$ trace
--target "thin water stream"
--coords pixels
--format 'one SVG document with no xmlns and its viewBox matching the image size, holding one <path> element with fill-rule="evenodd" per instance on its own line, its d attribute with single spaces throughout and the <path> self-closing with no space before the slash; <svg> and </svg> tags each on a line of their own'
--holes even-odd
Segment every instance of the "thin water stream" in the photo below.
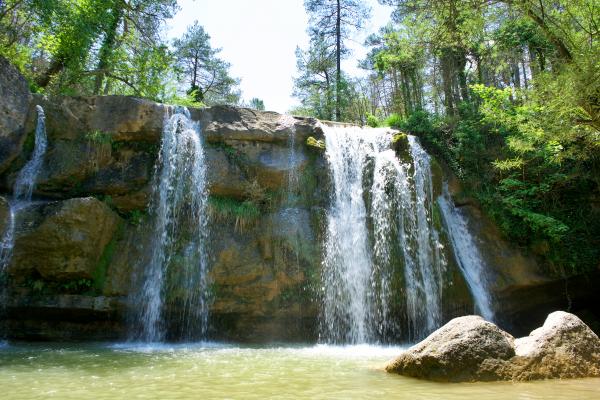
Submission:
<svg viewBox="0 0 600 400">
<path fill-rule="evenodd" d="M 135 309 L 138 313 L 134 318 L 133 339 L 149 342 L 165 341 L 167 333 L 179 340 L 198 339 L 206 330 L 208 314 L 208 283 L 207 260 L 205 245 L 208 229 L 206 214 L 207 201 L 205 156 L 199 123 L 192 121 L 189 111 L 183 107 L 169 110 L 165 118 L 161 147 L 155 168 L 152 199 L 149 209 L 153 229 L 148 249 L 150 259 L 139 271 L 139 289 L 133 300 Z"/>
<path fill-rule="evenodd" d="M 387 374 L 379 368 L 399 353 L 402 349 L 376 346 L 242 347 L 209 343 L 171 346 L 166 344 L 156 347 L 145 345 L 103 345 L 73 346 L 36 344 L 0 348 L 0 386 L 7 399 L 15 400 L 48 399 L 66 400 L 159 399 L 374 399 L 419 399 L 463 400 L 467 398 L 480 400 L 521 399 L 525 400 L 588 399 L 600 399 L 600 379 L 565 380 L 518 383 L 505 382 L 495 383 L 445 384 L 424 381 Z"/>
</svg>

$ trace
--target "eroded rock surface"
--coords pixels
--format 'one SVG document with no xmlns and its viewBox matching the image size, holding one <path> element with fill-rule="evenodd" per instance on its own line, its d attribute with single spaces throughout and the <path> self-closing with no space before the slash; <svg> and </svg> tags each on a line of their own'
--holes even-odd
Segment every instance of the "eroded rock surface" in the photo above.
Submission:
<svg viewBox="0 0 600 400">
<path fill-rule="evenodd" d="M 386 366 L 386 371 L 412 377 L 438 381 L 450 382 L 510 380 L 522 380 L 596 377 L 600 376 L 600 340 L 589 327 L 573 314 L 557 311 L 548 316 L 543 326 L 535 330 L 527 337 L 515 339 L 495 325 L 476 316 L 455 318 L 420 343 L 410 348 Z"/>
<path fill-rule="evenodd" d="M 101 257 L 106 247 L 113 237 L 120 223 L 120 218 L 105 204 L 94 198 L 84 198 L 71 199 L 61 202 L 40 206 L 41 220 L 36 221 L 34 226 L 31 224 L 23 226 L 17 234 L 11 263 L 9 267 L 9 274 L 14 275 L 24 274 L 34 270 L 43 280 L 55 282 L 79 280 L 84 279 L 93 280 Z"/>
<path fill-rule="evenodd" d="M 0 174 L 6 170 L 10 164 L 20 153 L 25 137 L 26 132 L 24 127 L 31 98 L 27 81 L 24 78 L 4 57 L 0 56 Z"/>
<path fill-rule="evenodd" d="M 516 356 L 513 362 L 517 365 L 513 378 L 519 380 L 562 378 L 576 378 L 592 376 L 600 376 L 600 341 L 597 335 L 580 319 L 576 316 L 566 312 L 558 311 L 550 314 L 545 321 L 543 326 L 531 332 L 529 336 L 517 339 L 515 343 Z"/>
</svg>

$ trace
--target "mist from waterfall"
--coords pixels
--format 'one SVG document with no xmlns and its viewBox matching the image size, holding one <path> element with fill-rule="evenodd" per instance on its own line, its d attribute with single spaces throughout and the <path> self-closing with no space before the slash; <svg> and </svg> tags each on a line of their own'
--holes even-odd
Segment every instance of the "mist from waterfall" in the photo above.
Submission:
<svg viewBox="0 0 600 400">
<path fill-rule="evenodd" d="M 476 312 L 489 321 L 494 321 L 493 303 L 488 285 L 488 280 L 486 276 L 486 264 L 479 250 L 474 238 L 470 232 L 467 219 L 463 212 L 460 208 L 456 207 L 449 193 L 448 186 L 445 182 L 443 189 L 443 195 L 438 198 L 438 202 L 442 216 L 455 256 L 458 265 L 468 285 L 474 300 Z"/>
<path fill-rule="evenodd" d="M 192 121 L 188 110 L 183 107 L 168 111 L 165 117 L 161 147 L 155 167 L 152 198 L 149 210 L 153 226 L 152 236 L 148 250 L 150 259 L 141 272 L 141 289 L 134 301 L 139 314 L 136 318 L 140 328 L 133 339 L 149 342 L 165 341 L 167 326 L 170 334 L 181 340 L 197 339 L 206 332 L 209 303 L 206 248 L 207 228 L 207 198 L 205 156 L 199 123 Z"/>
</svg>

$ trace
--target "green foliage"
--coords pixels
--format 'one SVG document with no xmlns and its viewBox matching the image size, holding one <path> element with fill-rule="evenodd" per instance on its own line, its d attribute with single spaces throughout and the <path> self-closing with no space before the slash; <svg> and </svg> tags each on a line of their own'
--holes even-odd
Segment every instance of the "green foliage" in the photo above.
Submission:
<svg viewBox="0 0 600 400">
<path fill-rule="evenodd" d="M 264 101 L 258 98 L 252 98 L 249 103 L 249 107 L 260 111 L 264 111 L 265 110 L 265 106 Z"/>
<path fill-rule="evenodd" d="M 409 117 L 400 124 L 399 128 L 412 134 L 420 136 L 427 134 L 433 131 L 433 126 L 430 114 L 425 111 L 419 110 L 409 115 Z"/>
<path fill-rule="evenodd" d="M 187 82 L 189 88 L 187 93 L 196 103 L 213 104 L 237 104 L 241 95 L 237 88 L 239 80 L 229 76 L 230 64 L 217 57 L 220 50 L 212 48 L 210 41 L 210 36 L 196 20 L 193 25 L 189 26 L 183 36 L 173 42 L 175 62 L 179 74 L 184 76 L 183 80 Z"/>
<path fill-rule="evenodd" d="M 0 54 L 8 58 L 29 79 L 32 90 L 52 94 L 82 95 L 99 94 L 128 94 L 159 100 L 167 96 L 166 89 L 174 78 L 171 53 L 159 36 L 165 20 L 171 17 L 177 8 L 176 0 L 140 0 L 135 2 L 116 0 L 7 0 L 0 3 Z"/>
<path fill-rule="evenodd" d="M 250 200 L 246 200 L 242 201 L 228 197 L 218 196 L 211 196 L 209 198 L 209 213 L 211 217 L 218 221 L 233 221 L 235 224 L 235 229 L 241 232 L 253 225 L 262 213 L 259 206 Z"/>
<path fill-rule="evenodd" d="M 93 279 L 90 285 L 92 287 L 99 293 L 101 293 L 104 287 L 106 278 L 107 271 L 110 264 L 113 259 L 117 243 L 122 237 L 124 232 L 124 225 L 120 225 L 108 244 L 106 245 L 94 271 L 92 275 Z"/>
<path fill-rule="evenodd" d="M 96 130 L 97 131 L 87 132 L 85 135 L 86 140 L 87 140 L 94 143 L 101 144 L 105 144 L 112 145 L 113 139 L 111 134 L 107 132 L 103 132 Z"/>
<path fill-rule="evenodd" d="M 66 282 L 58 284 L 58 291 L 63 292 L 74 294 L 80 294 L 89 290 L 93 287 L 93 281 L 89 279 L 81 279 L 77 280 L 73 280 Z"/>
<path fill-rule="evenodd" d="M 125 216 L 130 225 L 137 226 L 141 225 L 147 216 L 146 212 L 139 210 L 132 210 Z"/>
<path fill-rule="evenodd" d="M 379 120 L 376 116 L 371 114 L 367 114 L 367 117 L 366 124 L 371 127 L 375 128 L 381 126 L 381 122 Z"/>
<path fill-rule="evenodd" d="M 394 113 L 390 115 L 383 121 L 382 125 L 390 127 L 396 129 L 401 129 L 404 123 L 404 122 L 403 118 L 398 114 Z"/>
</svg>

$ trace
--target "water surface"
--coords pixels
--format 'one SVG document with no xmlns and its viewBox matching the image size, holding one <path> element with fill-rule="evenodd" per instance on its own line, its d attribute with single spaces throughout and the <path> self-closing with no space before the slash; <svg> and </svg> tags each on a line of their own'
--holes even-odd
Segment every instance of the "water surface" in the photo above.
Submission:
<svg viewBox="0 0 600 400">
<path fill-rule="evenodd" d="M 54 345 L 32 344 L 0 346 L 0 397 L 13 400 L 28 399 L 260 399 L 268 398 L 287 399 L 467 399 L 600 399 L 600 379 L 571 380 L 522 383 L 439 384 L 387 374 L 379 369 L 386 361 L 399 353 L 402 349 L 368 346 L 333 347 L 329 346 L 291 347 L 245 347 L 208 343 L 189 345 Z"/>
</svg>

